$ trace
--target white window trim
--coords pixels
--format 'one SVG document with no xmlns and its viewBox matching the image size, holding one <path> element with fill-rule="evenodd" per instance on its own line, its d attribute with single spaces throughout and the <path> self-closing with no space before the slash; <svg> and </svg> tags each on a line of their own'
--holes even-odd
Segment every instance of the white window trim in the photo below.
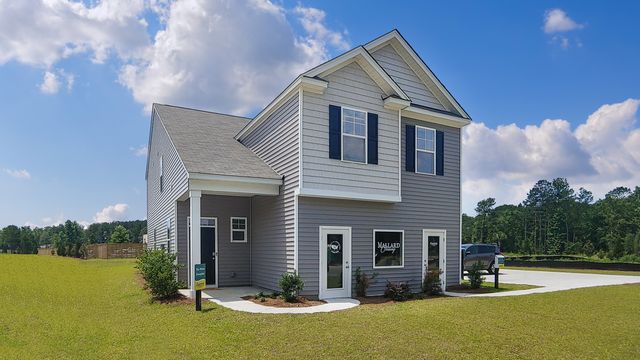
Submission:
<svg viewBox="0 0 640 360">
<path fill-rule="evenodd" d="M 415 169 L 415 173 L 419 174 L 428 175 L 436 175 L 437 150 L 437 136 L 436 138 L 437 133 L 435 129 L 427 127 L 416 125 L 416 129 L 414 138 L 415 158 L 415 163 L 414 165 Z M 432 131 L 433 133 L 434 151 L 418 149 L 417 141 L 418 137 L 418 128 L 424 129 L 428 131 Z M 434 155 L 433 161 L 433 173 L 423 172 L 418 171 L 418 152 L 431 153 Z"/>
<path fill-rule="evenodd" d="M 349 163 L 364 165 L 368 165 L 368 112 L 365 110 L 341 106 L 341 139 L 341 161 Z M 352 134 L 346 134 L 344 131 L 344 109 L 365 113 L 365 136 L 361 136 Z M 365 161 L 361 162 L 350 160 L 344 160 L 344 135 L 356 138 L 363 139 L 365 144 L 364 151 L 364 157 Z"/>
<path fill-rule="evenodd" d="M 247 243 L 247 233 L 248 221 L 247 217 L 231 217 L 230 220 L 230 242 L 233 243 Z M 233 220 L 244 220 L 245 225 L 243 230 L 237 229 L 233 229 Z M 233 240 L 233 232 L 236 231 L 242 231 L 244 234 L 244 239 L 243 241 Z"/>
<path fill-rule="evenodd" d="M 405 236 L 404 230 L 390 229 L 373 229 L 372 246 L 372 258 L 373 262 L 372 265 L 373 269 L 397 269 L 404 268 L 405 250 Z M 401 259 L 402 265 L 398 266 L 376 266 L 375 251 L 376 249 L 375 244 L 376 238 L 375 236 L 377 232 L 394 232 L 401 233 L 402 239 L 401 237 L 402 243 L 402 252 Z"/>
</svg>

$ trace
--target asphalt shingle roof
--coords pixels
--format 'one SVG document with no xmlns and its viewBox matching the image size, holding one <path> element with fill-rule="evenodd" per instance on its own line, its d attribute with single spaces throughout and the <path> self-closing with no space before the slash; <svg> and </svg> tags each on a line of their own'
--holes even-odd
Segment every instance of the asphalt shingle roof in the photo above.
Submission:
<svg viewBox="0 0 640 360">
<path fill-rule="evenodd" d="M 272 169 L 253 152 L 235 139 L 234 137 L 251 119 L 167 105 L 153 104 L 155 109 L 186 168 L 189 173 L 196 173 L 233 176 L 254 177 L 269 179 L 280 179 L 283 178 Z"/>
</svg>

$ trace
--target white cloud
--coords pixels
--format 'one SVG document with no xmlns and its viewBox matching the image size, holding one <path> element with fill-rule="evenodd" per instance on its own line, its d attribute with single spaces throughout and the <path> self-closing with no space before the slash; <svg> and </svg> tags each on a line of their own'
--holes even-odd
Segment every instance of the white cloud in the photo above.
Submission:
<svg viewBox="0 0 640 360">
<path fill-rule="evenodd" d="M 60 82 L 56 74 L 52 73 L 53 72 L 46 71 L 43 78 L 43 82 L 40 85 L 40 91 L 45 94 L 56 94 L 58 91 L 60 86 Z"/>
<path fill-rule="evenodd" d="M 578 23 L 571 19 L 564 10 L 557 8 L 546 11 L 544 19 L 544 29 L 545 33 L 550 34 L 557 33 L 566 32 L 583 28 L 585 26 Z"/>
<path fill-rule="evenodd" d="M 39 86 L 40 90 L 42 93 L 50 95 L 58 93 L 61 85 L 61 81 L 64 80 L 66 84 L 67 91 L 71 91 L 73 87 L 75 81 L 75 77 L 73 74 L 65 72 L 64 70 L 60 69 L 57 74 L 51 71 L 45 71 L 42 82 Z"/>
<path fill-rule="evenodd" d="M 23 169 L 6 169 L 6 168 L 2 170 L 12 177 L 16 178 L 17 179 L 29 180 L 31 179 L 31 175 L 27 170 Z"/>
<path fill-rule="evenodd" d="M 136 55 L 149 43 L 145 23 L 141 21 L 141 16 L 145 8 L 143 0 L 104 0 L 92 7 L 80 2 L 65 0 L 23 0 L 19 1 L 4 1 L 0 8 L 0 65 L 11 60 L 48 68 L 61 59 L 76 54 L 86 53 L 91 55 L 93 62 L 103 63 L 112 51 L 124 60 Z"/>
<path fill-rule="evenodd" d="M 149 110 L 152 102 L 171 103 L 237 114 L 248 114 L 263 106 L 300 73 L 328 59 L 331 49 L 344 50 L 349 46 L 344 33 L 333 31 L 325 25 L 326 14 L 322 10 L 300 6 L 290 9 L 266 0 L 177 0 L 105 0 L 96 3 L 65 0 L 3 1 L 0 11 L 0 66 L 10 60 L 46 69 L 41 89 L 45 94 L 53 94 L 61 90 L 63 78 L 69 91 L 74 85 L 74 76 L 61 70 L 53 71 L 53 66 L 62 59 L 74 56 L 90 56 L 94 63 L 103 63 L 112 55 L 122 64 L 118 78 L 119 82 L 132 92 L 133 98 Z M 146 17 L 156 17 L 159 24 L 158 32 L 150 36 Z M 297 34 L 294 24 L 301 23 L 304 34 Z"/>
<path fill-rule="evenodd" d="M 142 145 L 138 147 L 130 147 L 129 149 L 135 156 L 140 157 L 146 157 L 148 152 L 148 148 L 147 145 Z"/>
<path fill-rule="evenodd" d="M 595 197 L 601 197 L 608 191 L 617 186 L 635 187 L 640 184 L 640 129 L 635 126 L 640 100 L 629 99 L 621 103 L 602 105 L 572 132 L 569 121 L 545 119 L 540 125 L 529 125 L 522 128 L 514 124 L 499 126 L 493 130 L 482 123 L 473 123 L 465 128 L 463 134 L 463 211 L 471 212 L 478 200 L 488 197 L 495 197 L 498 203 L 520 203 L 536 180 L 566 177 L 575 188 L 584 187 L 594 192 Z"/>
<path fill-rule="evenodd" d="M 95 223 L 108 222 L 126 220 L 127 218 L 127 213 L 129 206 L 123 203 L 118 203 L 118 204 L 107 206 L 95 214 L 93 221 Z"/>
<path fill-rule="evenodd" d="M 223 1 L 185 0 L 172 3 L 166 14 L 166 26 L 156 34 L 153 43 L 145 50 L 145 56 L 124 66 L 120 74 L 120 82 L 130 90 L 137 101 L 145 105 L 148 110 L 152 102 L 172 103 L 236 114 L 246 114 L 263 106 L 300 73 L 328 58 L 328 47 L 344 48 L 347 42 L 341 36 L 323 26 L 324 13 L 316 9 L 298 7 L 294 12 L 300 19 L 307 32 L 305 36 L 297 36 L 287 18 L 287 9 L 265 0 Z"/>
<path fill-rule="evenodd" d="M 33 228 L 37 227 L 41 228 L 49 226 L 56 226 L 64 223 L 65 222 L 64 215 L 63 213 L 59 213 L 58 215 L 54 216 L 50 216 L 42 218 L 40 223 L 38 224 L 35 223 L 30 221 L 28 221 L 23 225 Z"/>
</svg>

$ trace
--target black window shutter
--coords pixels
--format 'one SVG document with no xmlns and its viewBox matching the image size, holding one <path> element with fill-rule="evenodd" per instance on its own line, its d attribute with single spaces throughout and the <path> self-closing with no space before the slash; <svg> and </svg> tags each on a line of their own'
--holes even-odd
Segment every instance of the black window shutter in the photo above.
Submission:
<svg viewBox="0 0 640 360">
<path fill-rule="evenodd" d="M 406 125 L 406 142 L 405 140 L 406 155 L 405 159 L 406 165 L 406 171 L 415 172 L 415 125 Z"/>
<path fill-rule="evenodd" d="M 367 156 L 367 162 L 370 164 L 378 164 L 378 115 L 374 113 L 368 113 L 367 126 Z"/>
<path fill-rule="evenodd" d="M 444 131 L 436 131 L 436 175 L 444 176 Z"/>
<path fill-rule="evenodd" d="M 341 160 L 341 106 L 329 105 L 329 158 Z"/>
</svg>

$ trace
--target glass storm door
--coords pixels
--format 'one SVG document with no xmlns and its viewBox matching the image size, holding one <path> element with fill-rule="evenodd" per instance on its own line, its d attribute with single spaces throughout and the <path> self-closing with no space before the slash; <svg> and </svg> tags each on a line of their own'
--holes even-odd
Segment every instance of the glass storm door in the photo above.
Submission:
<svg viewBox="0 0 640 360">
<path fill-rule="evenodd" d="M 326 298 L 351 297 L 351 271 L 350 267 L 351 245 L 351 230 L 347 227 L 320 227 L 321 244 L 320 249 L 320 285 L 319 298 Z"/>
<path fill-rule="evenodd" d="M 444 288 L 445 270 L 446 272 L 445 263 L 445 235 L 444 231 L 423 230 L 423 270 L 422 274 L 424 279 L 427 271 L 442 271 L 440 277 Z"/>
</svg>

